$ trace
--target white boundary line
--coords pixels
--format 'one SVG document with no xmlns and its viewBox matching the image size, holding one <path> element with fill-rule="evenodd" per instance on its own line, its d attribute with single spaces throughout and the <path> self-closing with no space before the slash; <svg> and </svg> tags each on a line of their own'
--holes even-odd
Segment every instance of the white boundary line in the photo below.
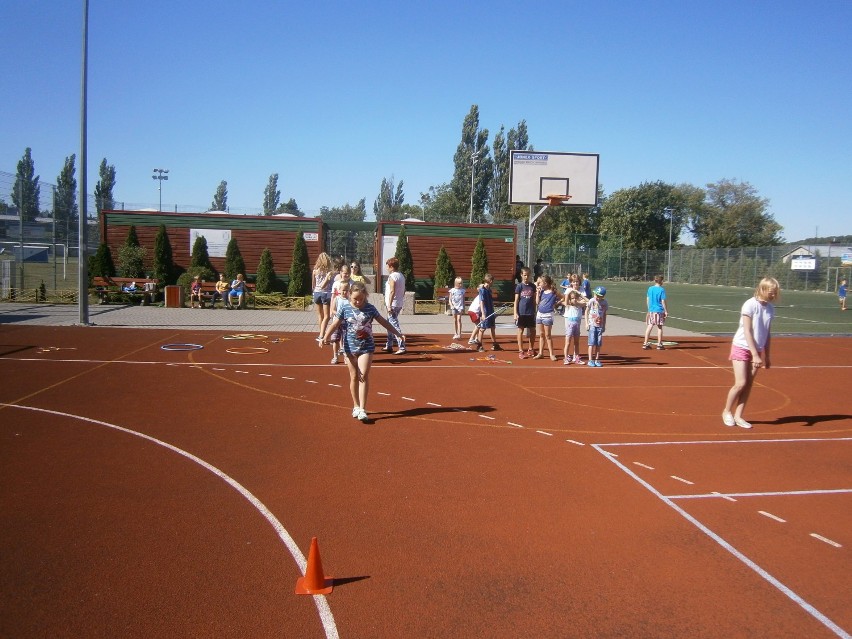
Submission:
<svg viewBox="0 0 852 639">
<path fill-rule="evenodd" d="M 627 445 L 649 445 L 703 443 L 755 443 L 745 439 L 744 441 L 702 442 L 654 442 L 647 444 L 640 443 L 610 444 L 593 444 L 592 447 L 641 485 L 692 524 L 711 539 L 751 569 L 762 578 L 798 605 L 816 620 L 842 639 L 852 639 L 851 635 L 795 592 L 709 528 L 676 504 L 671 498 L 664 495 L 639 476 L 624 464 L 616 460 L 614 455 L 604 450 L 605 447 Z M 824 438 L 826 439 L 779 440 L 763 440 L 779 442 L 800 441 L 837 441 L 837 439 Z"/>
<path fill-rule="evenodd" d="M 217 476 L 233 488 L 255 508 L 272 526 L 292 556 L 303 576 L 307 567 L 307 561 L 298 546 L 289 533 L 271 511 L 247 489 L 223 471 L 194 455 L 171 444 L 142 433 L 100 420 L 63 412 L 22 405 L 0 403 L 2 407 L 24 410 L 70 418 L 105 427 L 138 437 L 165 448 L 197 464 Z M 332 612 L 324 595 L 312 595 L 327 638 L 338 639 L 339 636 Z"/>
</svg>

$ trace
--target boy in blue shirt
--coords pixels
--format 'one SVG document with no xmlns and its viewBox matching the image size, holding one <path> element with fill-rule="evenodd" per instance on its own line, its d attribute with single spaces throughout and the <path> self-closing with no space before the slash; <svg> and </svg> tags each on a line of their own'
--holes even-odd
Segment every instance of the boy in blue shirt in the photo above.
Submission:
<svg viewBox="0 0 852 639">
<path fill-rule="evenodd" d="M 657 350 L 664 350 L 663 339 L 663 328 L 667 314 L 666 293 L 662 283 L 664 278 L 660 275 L 654 276 L 654 285 L 650 286 L 647 292 L 646 300 L 648 313 L 647 314 L 647 323 L 644 341 L 642 348 L 646 350 L 650 349 L 651 345 L 649 341 L 652 328 L 656 326 L 657 330 Z"/>
</svg>

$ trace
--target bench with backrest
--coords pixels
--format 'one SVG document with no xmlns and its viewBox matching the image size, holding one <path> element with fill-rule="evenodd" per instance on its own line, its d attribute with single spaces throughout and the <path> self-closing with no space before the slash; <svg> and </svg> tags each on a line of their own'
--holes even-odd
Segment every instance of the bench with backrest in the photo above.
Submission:
<svg viewBox="0 0 852 639">
<path fill-rule="evenodd" d="M 102 304 L 114 299 L 120 301 L 134 301 L 138 299 L 141 303 L 146 305 L 156 301 L 159 290 L 160 281 L 152 278 L 104 277 L 93 277 L 92 283 Z M 128 290 L 128 286 L 134 283 L 137 287 L 133 290 Z"/>
<path fill-rule="evenodd" d="M 216 291 L 216 282 L 212 282 L 202 281 L 202 308 L 205 302 L 210 302 L 210 308 L 215 308 L 214 294 Z M 255 308 L 255 300 L 256 284 L 245 282 L 246 293 L 243 299 L 243 308 L 246 308 L 250 305 Z M 230 284 L 229 288 L 225 295 L 230 294 Z M 223 308 L 227 308 L 223 301 Z"/>
</svg>

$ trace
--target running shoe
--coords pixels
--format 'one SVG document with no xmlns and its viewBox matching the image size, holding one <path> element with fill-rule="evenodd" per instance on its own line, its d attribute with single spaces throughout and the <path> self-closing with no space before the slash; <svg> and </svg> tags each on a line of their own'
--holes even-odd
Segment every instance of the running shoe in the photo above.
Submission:
<svg viewBox="0 0 852 639">
<path fill-rule="evenodd" d="M 577 355 L 576 354 L 573 358 L 573 363 L 578 365 L 582 365 L 582 359 Z"/>
<path fill-rule="evenodd" d="M 595 360 L 595 364 L 593 364 L 597 367 L 601 367 L 602 366 L 602 362 L 601 364 L 600 360 Z"/>
<path fill-rule="evenodd" d="M 338 357 L 336 354 L 331 360 L 331 364 L 337 364 L 338 362 Z"/>
<path fill-rule="evenodd" d="M 595 365 L 594 360 L 588 360 L 587 362 L 587 366 L 590 367 L 595 367 Z"/>
<path fill-rule="evenodd" d="M 491 350 L 494 351 L 501 351 L 503 350 L 499 343 L 496 343 L 496 342 L 492 344 Z"/>
<path fill-rule="evenodd" d="M 358 418 L 360 411 L 361 413 L 361 408 L 357 406 L 353 408 L 352 413 L 352 417 L 354 418 Z"/>
<path fill-rule="evenodd" d="M 646 343 L 643 343 L 642 348 L 644 350 L 649 350 L 651 347 L 650 343 Z"/>
<path fill-rule="evenodd" d="M 563 359 L 563 365 L 570 365 L 572 362 L 573 361 L 569 358 L 567 357 Z"/>
<path fill-rule="evenodd" d="M 734 420 L 737 427 L 738 426 L 745 429 L 750 429 L 752 428 L 752 424 L 741 418 L 735 416 Z"/>
<path fill-rule="evenodd" d="M 519 351 L 518 355 L 520 359 L 527 359 L 529 356 L 523 351 Z"/>
<path fill-rule="evenodd" d="M 359 411 L 357 415 L 357 419 L 363 423 L 366 423 L 369 419 L 368 415 L 365 410 L 361 409 L 359 409 Z"/>
<path fill-rule="evenodd" d="M 399 348 L 395 353 L 397 355 L 402 355 L 407 353 L 406 348 L 402 347 L 403 348 Z"/>
<path fill-rule="evenodd" d="M 665 348 L 663 344 L 658 344 L 656 348 L 658 349 L 656 350 L 665 350 Z"/>
<path fill-rule="evenodd" d="M 732 427 L 736 425 L 736 422 L 731 412 L 723 411 L 722 415 L 722 419 L 725 426 Z"/>
</svg>

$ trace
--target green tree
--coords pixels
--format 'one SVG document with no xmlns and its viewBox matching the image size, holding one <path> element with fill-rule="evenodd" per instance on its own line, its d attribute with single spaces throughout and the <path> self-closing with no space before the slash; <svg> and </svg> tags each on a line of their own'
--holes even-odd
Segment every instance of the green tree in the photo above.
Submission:
<svg viewBox="0 0 852 639">
<path fill-rule="evenodd" d="M 437 186 L 430 186 L 429 191 L 420 195 L 421 210 L 422 215 L 418 216 L 426 221 L 444 223 L 463 223 L 468 221 L 468 211 L 466 205 L 457 200 L 450 184 L 444 183 Z"/>
<path fill-rule="evenodd" d="M 227 182 L 223 179 L 217 187 L 211 206 L 211 211 L 227 211 L 227 200 L 228 196 L 227 189 Z"/>
<path fill-rule="evenodd" d="M 277 290 L 277 277 L 274 268 L 272 254 L 269 248 L 265 248 L 261 255 L 260 262 L 258 266 L 256 278 L 256 292 L 265 294 L 273 292 Z"/>
<path fill-rule="evenodd" d="M 242 256 L 236 239 L 232 237 L 228 244 L 226 249 L 224 270 L 227 278 L 231 279 L 235 278 L 238 273 L 246 273 L 244 260 Z"/>
<path fill-rule="evenodd" d="M 190 268 L 195 267 L 200 267 L 205 268 L 215 273 L 215 271 L 210 260 L 206 238 L 202 235 L 198 235 L 194 241 L 191 253 Z"/>
<path fill-rule="evenodd" d="M 147 249 L 137 245 L 135 246 L 126 244 L 119 249 L 118 269 L 121 277 L 139 278 L 144 277 L 144 259 L 147 254 Z"/>
<path fill-rule="evenodd" d="M 278 213 L 283 213 L 293 215 L 297 217 L 305 217 L 305 214 L 299 208 L 297 203 L 295 199 L 291 198 L 286 202 L 279 205 L 276 211 Z"/>
<path fill-rule="evenodd" d="M 401 224 L 398 236 L 395 256 L 399 261 L 399 272 L 403 274 L 406 284 L 406 290 L 413 291 L 416 285 L 414 274 L 413 260 L 408 242 L 404 224 Z"/>
<path fill-rule="evenodd" d="M 455 279 L 455 271 L 445 247 L 441 245 L 436 262 L 436 269 L 434 277 L 434 286 L 437 288 L 448 287 L 452 287 Z"/>
<path fill-rule="evenodd" d="M 136 230 L 135 225 L 131 225 L 128 230 L 128 233 L 125 240 L 124 246 L 135 247 L 140 247 L 140 242 L 138 238 Z"/>
<path fill-rule="evenodd" d="M 153 271 L 152 277 L 159 280 L 164 285 L 173 284 L 175 277 L 175 267 L 173 257 L 173 253 L 169 237 L 165 225 L 161 224 L 158 229 L 154 242 Z"/>
<path fill-rule="evenodd" d="M 599 233 L 604 236 L 622 238 L 623 248 L 646 250 L 660 250 L 668 248 L 670 225 L 673 242 L 676 242 L 685 226 L 685 213 L 686 203 L 683 191 L 678 187 L 660 181 L 643 183 L 636 187 L 630 187 L 616 191 L 606 198 L 601 207 Z"/>
<path fill-rule="evenodd" d="M 105 157 L 100 164 L 99 173 L 99 179 L 95 186 L 94 193 L 97 208 L 99 212 L 103 210 L 113 210 L 115 206 L 113 193 L 116 181 L 116 171 L 113 165 L 109 166 Z"/>
<path fill-rule="evenodd" d="M 278 173 L 274 173 L 269 176 L 268 183 L 264 190 L 263 207 L 263 215 L 270 216 L 278 209 L 281 193 L 278 187 Z"/>
<path fill-rule="evenodd" d="M 33 221 L 39 216 L 40 188 L 39 182 L 40 176 L 35 176 L 34 163 L 29 146 L 25 150 L 23 158 L 18 162 L 16 176 L 12 191 L 12 201 L 14 206 L 18 208 L 23 221 Z"/>
<path fill-rule="evenodd" d="M 311 289 L 310 277 L 311 271 L 308 261 L 308 254 L 306 245 L 302 233 L 297 233 L 295 241 L 291 266 L 289 273 L 288 292 L 288 296 L 295 297 L 303 296 L 309 293 Z"/>
<path fill-rule="evenodd" d="M 468 217 L 470 217 L 470 204 L 472 196 L 473 210 L 473 222 L 486 222 L 485 207 L 488 201 L 489 186 L 493 172 L 493 161 L 489 154 L 488 139 L 489 133 L 487 129 L 479 130 L 479 111 L 477 105 L 472 105 L 470 111 L 463 121 L 461 139 L 454 156 L 454 173 L 451 186 L 457 202 L 467 202 Z"/>
<path fill-rule="evenodd" d="M 380 192 L 373 205 L 373 210 L 376 221 L 395 220 L 403 219 L 400 217 L 401 209 L 404 201 L 403 184 L 402 180 L 394 188 L 394 179 L 392 175 L 390 179 L 383 178 L 380 187 Z"/>
<path fill-rule="evenodd" d="M 67 229 L 78 220 L 78 207 L 76 199 L 77 183 L 75 176 L 75 157 L 74 153 L 70 157 L 66 157 L 63 168 L 57 179 L 54 204 L 54 219 L 61 228 Z"/>
<path fill-rule="evenodd" d="M 109 246 L 105 243 L 100 243 L 95 253 L 89 257 L 88 271 L 89 277 L 104 277 L 109 278 L 116 276 L 116 271 L 115 267 Z"/>
<path fill-rule="evenodd" d="M 521 120 L 518 124 L 517 129 L 513 128 L 509 130 L 507 138 L 503 137 L 504 128 L 502 125 L 492 145 L 494 156 L 491 181 L 488 194 L 488 207 L 493 223 L 505 223 L 517 217 L 526 216 L 528 211 L 527 207 L 509 207 L 508 202 L 510 167 L 510 150 L 530 150 L 526 120 Z"/>
<path fill-rule="evenodd" d="M 776 246 L 783 242 L 781 235 L 782 228 L 768 210 L 769 200 L 759 196 L 757 190 L 747 182 L 738 182 L 734 180 L 723 179 L 717 182 L 706 185 L 706 206 L 690 217 L 691 227 L 698 248 L 714 248 L 723 247 L 734 248 L 750 246 Z"/>
<path fill-rule="evenodd" d="M 488 272 L 488 257 L 483 239 L 479 237 L 472 256 L 472 268 L 470 282 L 472 287 L 478 286 L 482 281 L 483 276 Z"/>
</svg>

